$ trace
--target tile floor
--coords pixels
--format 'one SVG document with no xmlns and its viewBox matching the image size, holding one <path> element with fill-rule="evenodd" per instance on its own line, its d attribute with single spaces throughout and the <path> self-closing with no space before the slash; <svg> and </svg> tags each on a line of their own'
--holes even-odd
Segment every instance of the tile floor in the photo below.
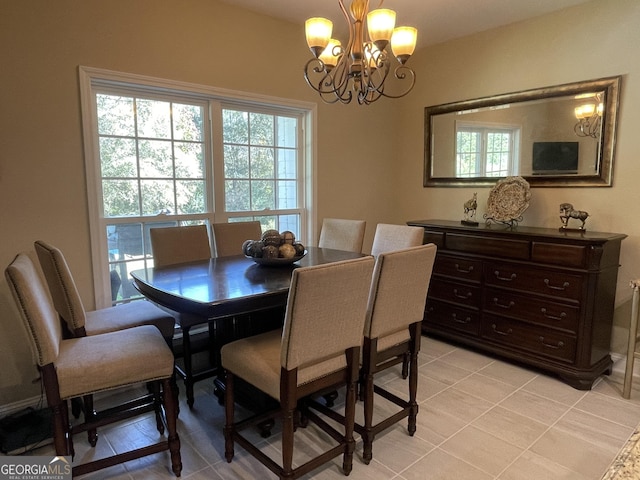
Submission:
<svg viewBox="0 0 640 480">
<path fill-rule="evenodd" d="M 640 421 L 640 391 L 635 389 L 629 402 L 621 398 L 621 377 L 601 377 L 591 391 L 578 391 L 551 377 L 433 339 L 423 337 L 420 359 L 418 400 L 421 405 L 415 437 L 408 437 L 404 421 L 377 437 L 374 443 L 374 459 L 368 467 L 360 461 L 361 445 L 357 444 L 351 480 L 370 479 L 540 480 L 599 480 Z M 276 477 L 239 447 L 232 463 L 225 462 L 222 429 L 225 413 L 213 395 L 211 382 L 203 381 L 198 384 L 194 409 L 190 411 L 181 395 L 181 411 L 178 425 L 182 444 L 183 479 L 267 479 Z M 100 429 L 100 439 L 95 451 L 88 447 L 84 435 L 76 436 L 76 463 L 112 450 L 119 451 L 156 434 L 153 417 Z M 172 479 L 167 451 L 88 475 L 85 479 Z M 311 426 L 296 433 L 296 461 L 300 462 L 328 438 Z M 323 479 L 344 479 L 340 469 L 341 459 L 335 460 L 304 478 Z M 387 371 L 377 380 L 406 397 L 406 382 L 400 379 L 397 371 Z M 276 427 L 271 437 L 263 441 L 256 432 L 255 441 L 262 441 L 263 450 L 277 459 L 279 454 L 279 435 Z M 49 455 L 53 449 L 46 445 L 32 454 Z M 387 405 L 377 397 L 376 409 L 383 411 Z"/>
</svg>

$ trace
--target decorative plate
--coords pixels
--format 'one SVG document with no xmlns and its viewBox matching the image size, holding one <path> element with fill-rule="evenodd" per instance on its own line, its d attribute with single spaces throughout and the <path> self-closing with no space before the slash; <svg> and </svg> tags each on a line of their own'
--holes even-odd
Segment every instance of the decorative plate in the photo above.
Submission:
<svg viewBox="0 0 640 480">
<path fill-rule="evenodd" d="M 512 176 L 499 180 L 496 184 L 490 191 L 488 199 L 487 210 L 484 216 L 488 224 L 492 221 L 513 225 L 522 220 L 522 214 L 528 207 L 531 196 L 529 183 L 523 178 L 519 176 Z"/>
<path fill-rule="evenodd" d="M 307 253 L 306 249 L 304 254 L 290 258 L 260 258 L 244 255 L 248 258 L 252 260 L 256 263 L 260 265 L 271 266 L 285 266 L 290 265 L 303 258 Z"/>
</svg>

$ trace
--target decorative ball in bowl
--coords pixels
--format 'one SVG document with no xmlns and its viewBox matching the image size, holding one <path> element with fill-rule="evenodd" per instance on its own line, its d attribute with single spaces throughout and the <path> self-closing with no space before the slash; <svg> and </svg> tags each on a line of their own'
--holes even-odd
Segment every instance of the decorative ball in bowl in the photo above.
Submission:
<svg viewBox="0 0 640 480">
<path fill-rule="evenodd" d="M 282 266 L 289 265 L 299 260 L 305 256 L 307 252 L 303 244 L 296 241 L 295 236 L 292 232 L 288 231 L 278 232 L 275 228 L 264 232 L 259 240 L 246 240 L 242 246 L 242 250 L 246 257 L 250 258 L 259 265 L 276 266 Z"/>
</svg>

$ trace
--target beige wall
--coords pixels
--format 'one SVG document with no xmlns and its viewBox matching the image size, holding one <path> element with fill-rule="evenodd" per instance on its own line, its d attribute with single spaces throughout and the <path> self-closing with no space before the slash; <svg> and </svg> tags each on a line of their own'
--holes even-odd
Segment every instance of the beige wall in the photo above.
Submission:
<svg viewBox="0 0 640 480">
<path fill-rule="evenodd" d="M 6 266 L 18 251 L 31 250 L 33 241 L 42 237 L 64 249 L 87 307 L 94 306 L 78 83 L 78 65 L 82 65 L 313 102 L 318 101 L 302 79 L 302 68 L 308 57 L 302 26 L 254 15 L 213 0 L 112 0 L 103 3 L 77 0 L 5 2 L 0 7 L 0 106 L 0 229 L 0 267 Z M 365 219 L 368 223 L 365 250 L 370 248 L 375 223 L 424 218 L 461 218 L 462 204 L 475 189 L 422 188 L 423 136 L 423 108 L 427 105 L 623 73 L 622 103 L 613 189 L 534 189 L 531 207 L 525 214 L 525 224 L 557 226 L 557 205 L 565 200 L 592 214 L 587 226 L 594 230 L 623 232 L 631 235 L 624 243 L 618 297 L 623 311 L 629 296 L 626 281 L 640 270 L 640 256 L 633 254 L 640 242 L 640 227 L 628 219 L 628 205 L 635 205 L 635 180 L 640 172 L 638 131 L 640 114 L 629 106 L 640 105 L 640 74 L 635 50 L 640 41 L 636 28 L 640 21 L 640 6 L 637 0 L 598 0 L 587 5 L 535 20 L 419 51 L 411 61 L 418 74 L 418 84 L 408 97 L 366 107 L 318 104 L 317 205 L 318 222 L 329 215 Z M 39 395 L 35 369 L 4 279 L 0 281 L 0 356 L 3 366 L 0 382 L 0 407 Z M 480 204 L 486 201 L 488 189 L 477 189 Z"/>
</svg>

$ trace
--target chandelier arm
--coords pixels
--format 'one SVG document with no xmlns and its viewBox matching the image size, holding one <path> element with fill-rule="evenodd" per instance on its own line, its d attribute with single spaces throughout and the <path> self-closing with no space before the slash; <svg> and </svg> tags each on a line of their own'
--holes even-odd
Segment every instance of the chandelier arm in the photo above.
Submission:
<svg viewBox="0 0 640 480">
<path fill-rule="evenodd" d="M 407 88 L 401 93 L 396 95 L 384 93 L 384 85 L 382 86 L 381 95 L 387 98 L 400 98 L 408 94 L 413 88 L 415 84 L 416 76 L 414 71 L 405 65 L 400 65 L 395 68 L 394 73 L 395 78 L 401 81 L 406 80 L 408 76 L 411 81 Z"/>
</svg>

